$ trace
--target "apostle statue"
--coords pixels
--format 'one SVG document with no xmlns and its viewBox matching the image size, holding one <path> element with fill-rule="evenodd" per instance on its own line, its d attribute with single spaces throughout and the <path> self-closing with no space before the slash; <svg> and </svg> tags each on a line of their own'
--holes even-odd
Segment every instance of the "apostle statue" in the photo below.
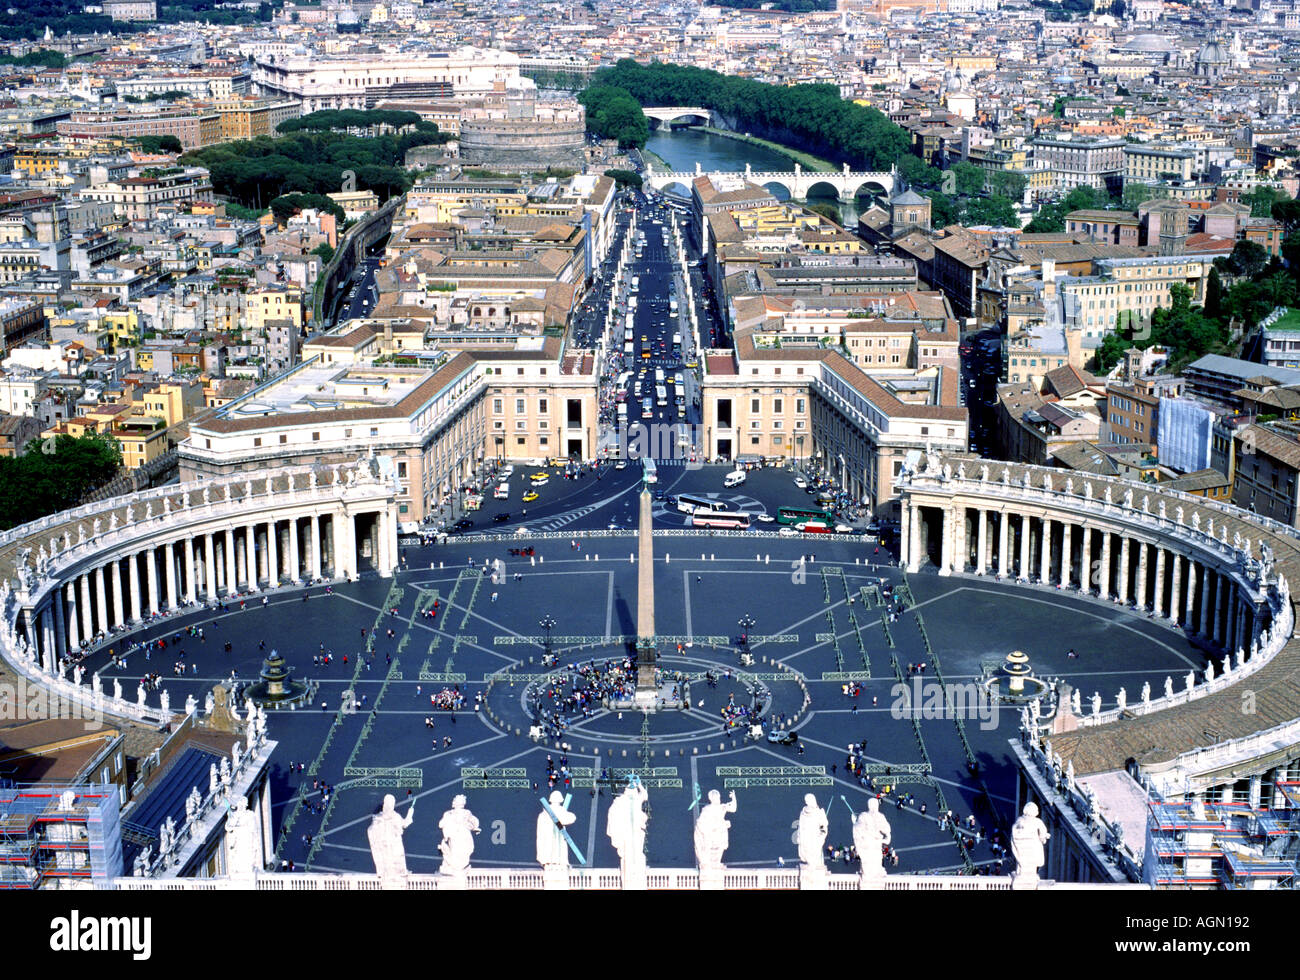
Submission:
<svg viewBox="0 0 1300 980">
<path fill-rule="evenodd" d="M 854 845 L 858 853 L 861 875 L 864 880 L 879 879 L 886 874 L 883 864 L 884 849 L 892 842 L 892 831 L 888 821 L 879 811 L 879 800 L 873 797 L 868 799 L 868 809 L 854 817 L 853 832 Z"/>
<path fill-rule="evenodd" d="M 538 816 L 536 826 L 536 854 L 538 863 L 547 871 L 563 870 L 569 868 L 569 848 L 565 830 L 576 822 L 577 817 L 565 807 L 563 794 L 558 791 L 552 791 L 549 798 L 549 810 L 546 806 Z"/>
<path fill-rule="evenodd" d="M 646 869 L 645 844 L 648 816 L 643 809 L 648 797 L 648 791 L 635 775 L 621 794 L 611 803 L 607 816 L 607 835 L 620 858 L 620 868 L 625 879 L 629 877 L 644 874 Z"/>
<path fill-rule="evenodd" d="M 814 794 L 805 794 L 805 805 L 799 816 L 796 833 L 799 859 L 802 865 L 809 870 L 819 871 L 825 868 L 824 853 L 823 849 L 828 832 L 828 820 L 825 810 L 820 807 Z"/>
<path fill-rule="evenodd" d="M 395 810 L 395 797 L 391 794 L 386 794 L 383 800 L 382 810 L 372 818 L 368 831 L 368 839 L 377 874 L 383 879 L 397 880 L 405 877 L 407 873 L 405 853 L 402 839 L 404 830 L 412 824 L 414 816 L 414 802 L 403 819 Z"/>
<path fill-rule="evenodd" d="M 722 860 L 729 843 L 729 830 L 730 824 L 725 815 L 738 811 L 734 789 L 730 794 L 728 803 L 722 804 L 719 790 L 710 790 L 709 803 L 701 809 L 695 828 L 694 839 L 697 862 L 701 871 L 724 871 Z"/>
<path fill-rule="evenodd" d="M 466 808 L 466 797 L 459 794 L 453 797 L 452 808 L 444 813 L 439 822 L 439 828 L 444 835 L 438 849 L 443 857 L 440 870 L 443 875 L 463 875 L 469 868 L 469 861 L 474 849 L 473 836 L 480 832 L 479 820 Z"/>
<path fill-rule="evenodd" d="M 1038 817 L 1039 810 L 1035 803 L 1029 802 L 1024 806 L 1021 817 L 1016 820 L 1011 829 L 1011 850 L 1016 863 L 1015 879 L 1023 883 L 1032 883 L 1038 881 L 1038 871 L 1045 862 L 1045 845 L 1050 836 L 1043 821 Z"/>
</svg>

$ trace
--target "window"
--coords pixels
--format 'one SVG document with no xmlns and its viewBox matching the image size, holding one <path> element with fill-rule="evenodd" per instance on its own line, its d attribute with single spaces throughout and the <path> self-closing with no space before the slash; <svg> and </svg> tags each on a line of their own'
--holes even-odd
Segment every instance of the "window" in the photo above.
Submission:
<svg viewBox="0 0 1300 980">
<path fill-rule="evenodd" d="M 761 410 L 761 404 L 760 399 L 754 398 L 756 399 L 751 399 L 751 413 L 759 413 Z"/>
<path fill-rule="evenodd" d="M 515 414 L 524 414 L 526 410 L 525 405 L 525 399 L 520 398 L 516 400 Z"/>
<path fill-rule="evenodd" d="M 315 430 L 312 434 L 312 442 L 320 442 L 320 432 Z"/>
<path fill-rule="evenodd" d="M 526 443 L 526 438 L 522 437 L 517 437 L 517 446 L 524 446 Z"/>
<path fill-rule="evenodd" d="M 545 398 L 540 398 L 538 408 L 540 413 L 548 413 L 548 400 Z"/>
<path fill-rule="evenodd" d="M 287 435 L 281 434 L 279 437 L 279 444 L 284 445 L 287 443 Z"/>
<path fill-rule="evenodd" d="M 253 440 L 254 447 L 260 447 L 262 443 L 261 437 L 255 437 Z"/>
<path fill-rule="evenodd" d="M 805 399 L 800 398 L 796 400 L 796 414 L 802 414 L 806 411 L 805 403 Z"/>
<path fill-rule="evenodd" d="M 779 413 L 783 412 L 783 398 L 774 398 L 774 412 Z"/>
<path fill-rule="evenodd" d="M 494 414 L 499 414 L 503 413 L 503 401 L 500 397 L 493 400 L 493 410 Z"/>
<path fill-rule="evenodd" d="M 407 462 L 403 460 L 399 460 L 397 463 L 397 474 L 399 478 L 404 479 L 407 477 Z"/>
</svg>

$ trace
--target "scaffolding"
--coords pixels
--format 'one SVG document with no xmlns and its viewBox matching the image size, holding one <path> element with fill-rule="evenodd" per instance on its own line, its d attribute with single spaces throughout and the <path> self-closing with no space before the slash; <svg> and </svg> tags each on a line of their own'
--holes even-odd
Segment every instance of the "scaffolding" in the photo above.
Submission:
<svg viewBox="0 0 1300 980">
<path fill-rule="evenodd" d="M 123 868 L 121 833 L 119 822 L 120 792 L 115 784 L 96 788 L 40 785 L 42 786 L 0 788 L 0 890 L 78 887 L 120 876 Z"/>
<path fill-rule="evenodd" d="M 1273 809 L 1256 808 L 1245 803 L 1223 802 L 1197 805 L 1187 802 L 1149 802 L 1144 876 L 1152 886 L 1173 889 L 1295 889 L 1300 886 L 1300 781 L 1279 781 L 1275 785 L 1281 806 Z"/>
</svg>

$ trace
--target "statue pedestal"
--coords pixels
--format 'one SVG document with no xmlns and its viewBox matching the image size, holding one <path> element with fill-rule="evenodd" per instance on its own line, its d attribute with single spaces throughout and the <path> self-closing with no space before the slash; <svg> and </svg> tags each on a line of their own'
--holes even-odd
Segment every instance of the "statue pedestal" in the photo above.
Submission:
<svg viewBox="0 0 1300 980">
<path fill-rule="evenodd" d="M 380 875 L 380 888 L 383 890 L 407 890 L 407 875 Z"/>
<path fill-rule="evenodd" d="M 439 874 L 437 884 L 438 890 L 468 890 L 468 884 L 467 875 L 463 873 L 454 873 L 450 874 Z"/>
<path fill-rule="evenodd" d="M 1012 878 L 1012 890 L 1037 890 L 1040 880 L 1037 875 L 1027 876 L 1021 876 L 1017 875 Z"/>
<path fill-rule="evenodd" d="M 883 868 L 870 872 L 861 872 L 859 876 L 859 886 L 860 890 L 884 890 L 887 876 Z"/>
<path fill-rule="evenodd" d="M 700 890 L 723 890 L 724 886 L 724 881 L 725 869 L 701 869 L 699 873 L 699 886 Z"/>
<path fill-rule="evenodd" d="M 824 866 L 815 868 L 802 865 L 800 869 L 799 886 L 800 890 L 829 890 L 830 874 Z"/>
<path fill-rule="evenodd" d="M 648 882 L 647 869 L 643 867 L 638 869 L 624 869 L 621 874 L 621 884 L 622 890 L 631 891 L 644 891 L 648 889 Z"/>
<path fill-rule="evenodd" d="M 543 890 L 569 890 L 569 883 L 568 868 L 563 866 L 554 865 L 543 868 Z"/>
</svg>

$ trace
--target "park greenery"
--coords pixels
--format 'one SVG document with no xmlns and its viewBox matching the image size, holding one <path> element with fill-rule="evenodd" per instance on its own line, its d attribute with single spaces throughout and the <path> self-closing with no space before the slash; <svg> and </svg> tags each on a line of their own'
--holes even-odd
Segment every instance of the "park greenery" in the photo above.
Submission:
<svg viewBox="0 0 1300 980">
<path fill-rule="evenodd" d="M 928 165 L 915 156 L 907 155 L 898 161 L 898 170 L 911 189 L 931 200 L 931 227 L 945 227 L 949 225 L 1019 227 L 1014 203 L 1024 194 L 1025 177 L 1012 172 L 990 173 L 963 160 L 946 172 Z"/>
<path fill-rule="evenodd" d="M 424 120 L 418 113 L 399 110 L 373 110 L 344 109 L 340 110 L 321 110 L 281 122 L 277 128 L 278 134 L 285 135 L 296 132 L 353 132 L 368 135 L 374 131 L 382 129 L 401 131 L 406 130 L 433 135 L 440 135 L 436 124 Z M 444 137 L 440 142 L 445 142 L 448 137 Z"/>
<path fill-rule="evenodd" d="M 153 22 L 115 21 L 107 14 L 88 14 L 84 12 L 85 0 L 9 0 L 0 10 L 0 40 L 36 40 L 43 36 L 46 26 L 58 37 L 69 33 L 78 36 L 96 33 L 121 35 L 157 29 Z M 168 24 L 198 22 L 216 25 L 233 25 L 269 22 L 282 0 L 260 3 L 257 9 L 234 8 L 224 5 L 222 0 L 160 0 L 158 7 L 158 22 Z"/>
<path fill-rule="evenodd" d="M 1033 219 L 1023 230 L 1027 233 L 1059 233 L 1065 231 L 1065 217 L 1071 212 L 1077 210 L 1105 208 L 1111 201 L 1105 194 L 1087 186 L 1079 186 L 1070 191 L 1064 198 L 1043 205 Z"/>
<path fill-rule="evenodd" d="M 406 151 L 413 147 L 443 142 L 448 138 L 435 125 L 418 119 L 409 132 L 361 138 L 327 129 L 318 132 L 306 127 L 279 137 L 265 136 L 213 145 L 184 155 L 183 162 L 208 168 L 215 192 L 246 207 L 264 210 L 273 200 L 287 194 L 324 194 L 344 189 L 350 171 L 357 189 L 371 189 L 383 200 L 407 190 L 410 178 L 403 166 Z M 296 122 L 309 121 L 321 113 L 314 113 Z"/>
<path fill-rule="evenodd" d="M 313 209 L 331 214 L 335 217 L 340 226 L 345 219 L 344 209 L 335 201 L 323 194 L 305 193 L 295 193 L 277 197 L 270 202 L 269 208 L 279 224 L 283 225 L 293 215 L 307 209 Z"/>
<path fill-rule="evenodd" d="M 34 67 L 54 69 L 63 69 L 67 63 L 67 58 L 59 52 L 46 49 L 37 49 L 20 56 L 8 55 L 0 56 L 0 65 L 12 65 L 22 67 Z"/>
<path fill-rule="evenodd" d="M 586 126 L 588 131 L 602 139 L 616 140 L 620 148 L 643 147 L 649 136 L 649 124 L 640 104 L 625 88 L 594 83 L 579 94 L 578 100 L 583 106 L 586 113 Z"/>
<path fill-rule="evenodd" d="M 798 13 L 821 11 L 831 11 L 836 9 L 836 0 L 764 0 L 762 7 L 785 12 Z M 759 5 L 758 0 L 710 0 L 711 5 L 735 9 L 756 9 Z"/>
<path fill-rule="evenodd" d="M 637 106 L 674 105 L 705 107 L 719 114 L 733 130 L 752 134 L 859 169 L 887 170 L 908 154 L 908 134 L 876 109 L 841 98 L 838 87 L 828 84 L 775 85 L 689 66 L 654 63 L 644 65 L 628 58 L 596 73 L 591 87 L 598 90 L 592 100 L 618 125 L 620 141 L 633 146 L 641 133 L 640 122 L 615 90 L 624 91 Z M 592 109 L 587 100 L 588 126 L 592 127 Z M 610 126 L 608 119 L 602 117 L 596 125 Z M 606 136 L 599 128 L 591 131 Z"/>
<path fill-rule="evenodd" d="M 615 168 L 604 171 L 604 175 L 614 180 L 619 187 L 631 187 L 639 189 L 643 186 L 643 179 L 637 172 L 622 169 Z"/>
<path fill-rule="evenodd" d="M 75 438 L 65 434 L 49 439 L 37 439 L 30 442 L 22 456 L 0 458 L 0 530 L 5 530 L 78 505 L 87 493 L 111 480 L 117 473 L 121 463 L 121 454 L 116 442 L 109 437 L 98 435 Z"/>
<path fill-rule="evenodd" d="M 183 154 L 183 146 L 175 135 L 170 134 L 160 135 L 150 134 L 131 138 L 137 144 L 142 152 L 148 154 Z"/>
</svg>

